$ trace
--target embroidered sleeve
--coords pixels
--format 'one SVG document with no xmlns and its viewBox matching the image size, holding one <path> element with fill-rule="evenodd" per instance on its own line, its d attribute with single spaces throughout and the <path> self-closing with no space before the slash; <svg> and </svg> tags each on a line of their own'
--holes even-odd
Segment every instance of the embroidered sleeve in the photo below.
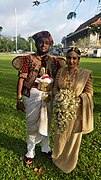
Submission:
<svg viewBox="0 0 101 180">
<path fill-rule="evenodd" d="M 15 68 L 20 72 L 18 73 L 19 77 L 26 78 L 27 78 L 28 72 L 28 68 L 30 64 L 30 56 L 29 55 L 27 56 L 18 56 L 15 58 L 14 58 L 12 63 Z"/>
<path fill-rule="evenodd" d="M 25 78 L 27 78 L 28 73 L 28 69 L 30 61 L 29 60 L 29 56 L 23 56 L 22 58 L 22 62 L 23 62 L 22 66 L 19 72 L 20 72 L 19 76 Z"/>
</svg>

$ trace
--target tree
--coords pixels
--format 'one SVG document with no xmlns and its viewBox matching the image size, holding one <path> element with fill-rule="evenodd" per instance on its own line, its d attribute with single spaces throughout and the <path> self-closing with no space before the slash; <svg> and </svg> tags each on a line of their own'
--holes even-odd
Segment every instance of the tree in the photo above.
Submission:
<svg viewBox="0 0 101 180">
<path fill-rule="evenodd" d="M 1 39 L 1 34 L 3 27 L 0 26 L 0 37 Z"/>
<path fill-rule="evenodd" d="M 91 34 L 92 33 L 94 35 L 96 35 L 96 33 L 101 36 L 101 25 L 97 25 L 93 24 L 89 26 L 89 30 Z"/>
<path fill-rule="evenodd" d="M 69 19 L 76 18 L 76 11 L 82 1 L 86 1 L 84 0 L 79 0 L 79 3 L 73 12 L 70 12 L 67 16 L 68 21 Z M 49 2 L 51 0 L 46 0 L 42 2 L 36 0 L 36 1 L 33 2 L 33 6 L 40 6 L 38 5 L 43 4 Z M 99 1 L 100 1 L 101 0 L 99 0 Z M 57 3 L 58 3 L 58 2 L 57 1 Z"/>
<path fill-rule="evenodd" d="M 89 26 L 89 33 L 94 34 L 92 35 L 97 35 L 97 39 L 96 44 L 97 42 L 101 43 L 101 24 L 95 25 L 97 24 L 93 24 Z"/>
<path fill-rule="evenodd" d="M 2 36 L 0 40 L 0 52 L 9 52 L 13 50 L 13 43 L 10 37 L 4 36 Z"/>
<path fill-rule="evenodd" d="M 1 32 L 3 28 L 0 26 L 0 32 Z"/>
<path fill-rule="evenodd" d="M 51 0 L 47 0 L 42 2 L 36 0 L 36 1 L 33 2 L 33 6 L 36 6 L 34 5 L 38 6 L 38 5 L 46 3 L 50 1 Z"/>
<path fill-rule="evenodd" d="M 30 45 L 30 52 L 35 51 L 36 51 L 36 49 L 35 42 L 34 42 L 32 37 L 28 37 L 28 41 Z"/>
<path fill-rule="evenodd" d="M 67 17 L 68 20 L 74 18 L 76 18 L 76 13 L 74 12 L 70 12 Z"/>
<path fill-rule="evenodd" d="M 0 40 L 0 52 L 9 52 L 17 50 L 16 49 L 16 39 L 14 36 L 13 39 L 11 37 L 3 36 L 2 36 Z M 18 40 L 18 49 L 21 49 L 23 52 L 28 51 L 30 50 L 29 43 L 27 40 L 19 35 L 17 38 Z"/>
<path fill-rule="evenodd" d="M 73 18 L 76 18 L 77 13 L 76 12 L 76 11 L 82 2 L 82 1 L 86 1 L 84 0 L 79 0 L 79 2 L 77 6 L 76 7 L 73 12 L 70 12 L 67 16 L 67 20 L 69 20 Z M 52 0 L 43 0 L 42 2 L 35 0 L 37 1 L 33 1 L 33 6 L 38 6 L 42 4 L 47 3 Z M 98 0 L 98 6 L 100 6 L 101 0 Z M 62 1 L 63 1 L 64 0 L 62 0 Z M 58 1 L 57 2 L 58 4 Z M 101 12 L 101 9 L 100 10 Z"/>
<path fill-rule="evenodd" d="M 89 48 L 89 38 L 87 37 L 83 37 L 85 38 L 79 38 L 77 42 L 76 41 L 76 46 L 84 50 L 85 48 Z"/>
<path fill-rule="evenodd" d="M 25 51 L 29 51 L 29 46 L 28 41 L 24 38 L 20 36 L 22 35 L 18 35 L 17 38 L 17 43 L 18 49 L 17 47 L 18 51 L 19 49 L 25 52 Z M 16 50 L 16 47 L 15 48 L 16 44 L 15 37 L 13 37 L 14 50 Z"/>
</svg>

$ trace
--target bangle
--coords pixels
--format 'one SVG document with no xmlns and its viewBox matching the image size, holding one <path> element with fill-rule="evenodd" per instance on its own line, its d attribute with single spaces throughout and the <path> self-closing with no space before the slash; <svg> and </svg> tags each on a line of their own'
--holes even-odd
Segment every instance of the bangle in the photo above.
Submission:
<svg viewBox="0 0 101 180">
<path fill-rule="evenodd" d="M 17 99 L 17 102 L 23 102 L 22 97 L 21 99 Z"/>
<path fill-rule="evenodd" d="M 17 97 L 17 101 L 18 100 L 22 99 L 22 95 L 18 95 Z"/>
</svg>

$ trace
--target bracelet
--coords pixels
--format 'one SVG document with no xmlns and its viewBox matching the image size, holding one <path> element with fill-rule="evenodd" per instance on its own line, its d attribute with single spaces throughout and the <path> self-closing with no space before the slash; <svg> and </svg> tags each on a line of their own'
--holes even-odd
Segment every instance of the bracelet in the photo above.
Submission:
<svg viewBox="0 0 101 180">
<path fill-rule="evenodd" d="M 17 99 L 17 102 L 23 102 L 23 100 L 21 99 Z"/>
<path fill-rule="evenodd" d="M 22 95 L 18 95 L 17 98 L 17 100 L 22 99 Z"/>
<path fill-rule="evenodd" d="M 18 95 L 17 98 L 17 102 L 22 102 L 23 100 L 22 99 L 22 95 Z"/>
</svg>

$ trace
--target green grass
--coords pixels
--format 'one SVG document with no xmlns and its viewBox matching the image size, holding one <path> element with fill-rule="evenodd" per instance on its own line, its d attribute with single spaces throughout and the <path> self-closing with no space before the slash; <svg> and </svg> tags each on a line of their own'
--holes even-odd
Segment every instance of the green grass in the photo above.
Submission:
<svg viewBox="0 0 101 180">
<path fill-rule="evenodd" d="M 93 71 L 94 81 L 94 130 L 92 133 L 83 136 L 79 154 L 78 164 L 72 173 L 66 174 L 59 170 L 52 162 L 52 161 L 41 155 L 40 148 L 39 144 L 36 148 L 36 156 L 32 166 L 28 170 L 24 167 L 22 158 L 26 151 L 26 130 L 25 117 L 25 113 L 18 112 L 16 109 L 16 94 L 17 76 L 17 72 L 12 66 L 12 60 L 15 55 L 5 54 L 0 54 L 0 142 L 1 146 L 0 153 L 0 180 L 10 180 L 8 179 L 15 180 L 101 180 L 101 166 L 100 145 L 100 141 L 101 137 L 100 133 L 101 125 L 100 121 L 101 119 L 101 59 L 93 58 L 81 58 L 81 66 L 87 68 L 91 69 Z M 37 165 L 43 167 L 42 173 L 38 174 L 33 170 Z M 53 148 L 53 142 L 54 122 L 52 128 L 50 140 L 51 140 L 51 148 Z"/>
</svg>

